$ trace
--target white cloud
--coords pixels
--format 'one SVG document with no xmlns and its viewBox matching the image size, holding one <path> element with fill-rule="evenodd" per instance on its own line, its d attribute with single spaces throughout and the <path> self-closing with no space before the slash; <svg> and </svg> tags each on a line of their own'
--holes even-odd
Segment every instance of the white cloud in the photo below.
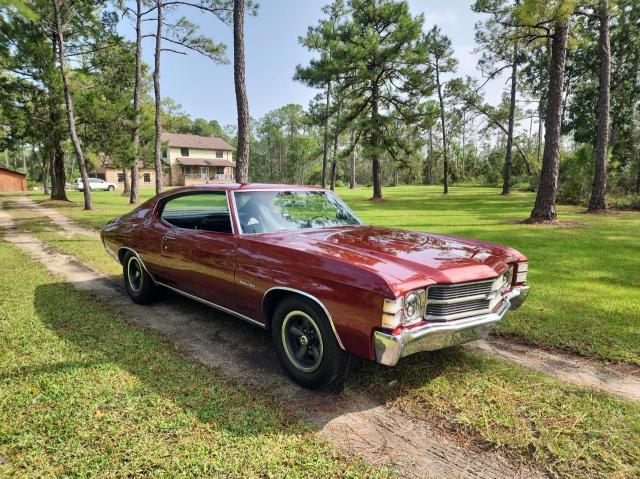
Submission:
<svg viewBox="0 0 640 479">
<path fill-rule="evenodd" d="M 425 26 L 429 28 L 433 27 L 434 25 L 443 26 L 450 26 L 448 27 L 458 26 L 459 22 L 459 17 L 455 12 L 438 10 L 424 10 L 423 12 L 425 19 Z"/>
</svg>

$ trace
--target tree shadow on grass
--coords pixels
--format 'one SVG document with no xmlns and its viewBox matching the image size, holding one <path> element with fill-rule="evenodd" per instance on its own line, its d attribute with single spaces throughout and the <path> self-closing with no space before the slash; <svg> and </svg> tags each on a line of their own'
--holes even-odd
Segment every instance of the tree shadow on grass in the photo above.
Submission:
<svg viewBox="0 0 640 479">
<path fill-rule="evenodd" d="M 44 325 L 79 351 L 87 364 L 109 363 L 118 366 L 138 378 L 149 391 L 159 394 L 188 409 L 202 420 L 211 420 L 211 413 L 206 404 L 220 383 L 247 389 L 250 395 L 259 398 L 268 407 L 272 406 L 321 427 L 336 416 L 357 411 L 362 407 L 369 407 L 379 399 L 389 400 L 375 392 L 362 401 L 354 401 L 353 394 L 371 393 L 371 385 L 386 374 L 394 375 L 394 369 L 364 360 L 356 360 L 348 379 L 346 393 L 308 391 L 293 383 L 282 371 L 272 346 L 268 332 L 213 309 L 167 291 L 159 302 L 150 306 L 131 305 L 122 289 L 122 300 L 131 313 L 126 322 L 120 318 L 122 307 L 120 301 L 96 296 L 98 302 L 105 301 L 114 311 L 94 302 L 86 302 L 84 307 L 66 308 L 62 311 L 58 306 L 60 296 L 77 296 L 76 301 L 82 301 L 82 292 L 73 291 L 71 283 L 55 283 L 40 286 L 36 289 L 35 304 L 37 312 Z M 425 353 L 420 361 L 430 372 L 422 381 L 430 381 L 438 377 L 451 364 L 455 364 L 462 350 L 454 349 L 445 352 Z M 75 288 L 94 292 L 101 290 L 101 280 L 73 284 Z M 119 276 L 110 280 L 121 283 Z M 198 395 L 198 401 L 193 401 L 192 394 Z M 161 334 L 150 334 L 145 328 Z M 176 346 L 183 354 L 176 353 Z"/>
</svg>

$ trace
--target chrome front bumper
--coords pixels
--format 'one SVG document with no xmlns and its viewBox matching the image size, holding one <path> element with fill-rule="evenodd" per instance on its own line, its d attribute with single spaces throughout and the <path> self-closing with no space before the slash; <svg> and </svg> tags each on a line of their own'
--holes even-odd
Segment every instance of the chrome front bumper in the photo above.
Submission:
<svg viewBox="0 0 640 479">
<path fill-rule="evenodd" d="M 422 351 L 432 351 L 442 349 L 486 337 L 494 328 L 496 323 L 502 319 L 508 310 L 518 308 L 528 295 L 530 287 L 526 285 L 514 288 L 504 296 L 504 300 L 498 308 L 493 313 L 445 322 L 433 322 L 416 328 L 404 330 L 399 334 L 394 335 L 379 331 L 374 332 L 374 348 L 377 362 L 390 366 L 396 365 L 400 358 Z"/>
</svg>

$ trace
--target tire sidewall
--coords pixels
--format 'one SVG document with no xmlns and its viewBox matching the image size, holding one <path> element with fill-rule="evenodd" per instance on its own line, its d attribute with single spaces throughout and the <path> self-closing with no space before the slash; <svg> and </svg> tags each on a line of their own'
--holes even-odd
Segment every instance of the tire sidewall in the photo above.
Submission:
<svg viewBox="0 0 640 479">
<path fill-rule="evenodd" d="M 271 326 L 272 339 L 279 359 L 287 374 L 304 387 L 312 389 L 323 389 L 340 386 L 341 380 L 348 361 L 348 354 L 340 348 L 332 328 L 325 313 L 318 305 L 298 297 L 291 296 L 282 300 L 275 309 Z M 287 314 L 295 310 L 302 311 L 311 317 L 316 324 L 322 337 L 323 347 L 323 356 L 320 364 L 314 371 L 307 373 L 300 371 L 287 356 L 282 339 L 282 328 L 284 320 Z"/>
<path fill-rule="evenodd" d="M 155 290 L 155 285 L 153 281 L 146 271 L 140 259 L 133 253 L 129 252 L 125 257 L 123 264 L 123 276 L 126 290 L 130 298 L 136 303 L 141 304 L 145 304 L 151 301 L 153 298 Z M 129 279 L 129 265 L 131 261 L 137 262 L 141 272 L 141 285 L 139 291 L 134 290 L 131 286 Z"/>
</svg>

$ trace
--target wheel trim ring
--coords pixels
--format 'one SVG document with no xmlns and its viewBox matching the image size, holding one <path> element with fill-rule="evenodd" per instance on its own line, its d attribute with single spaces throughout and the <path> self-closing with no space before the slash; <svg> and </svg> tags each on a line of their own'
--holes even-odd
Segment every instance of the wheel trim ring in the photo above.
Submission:
<svg viewBox="0 0 640 479">
<path fill-rule="evenodd" d="M 142 269 L 139 261 L 135 257 L 131 257 L 127 264 L 127 272 L 128 282 L 130 287 L 134 293 L 139 293 L 142 288 Z M 136 286 L 136 282 L 134 278 L 136 274 L 132 275 L 132 266 L 134 266 L 137 271 L 139 276 L 139 280 L 137 281 L 138 285 Z"/>
<path fill-rule="evenodd" d="M 288 313 L 284 318 L 281 329 L 281 337 L 283 348 L 288 359 L 295 368 L 305 373 L 311 373 L 318 369 L 323 359 L 324 352 L 322 335 L 319 327 L 316 321 L 309 315 L 299 310 L 295 310 Z M 312 366 L 306 367 L 298 361 L 289 349 L 289 342 L 287 337 L 290 321 L 296 317 L 301 317 L 307 320 L 315 331 L 315 335 L 319 343 L 319 358 Z"/>
</svg>

